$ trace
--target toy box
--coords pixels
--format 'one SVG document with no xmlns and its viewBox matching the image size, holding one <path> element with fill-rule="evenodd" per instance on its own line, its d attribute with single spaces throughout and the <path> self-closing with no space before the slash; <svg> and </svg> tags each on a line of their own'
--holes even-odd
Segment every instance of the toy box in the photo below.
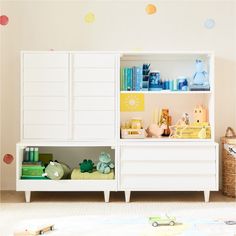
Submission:
<svg viewBox="0 0 236 236">
<path fill-rule="evenodd" d="M 121 138 L 126 139 L 141 139 L 145 138 L 145 129 L 121 129 Z"/>
</svg>

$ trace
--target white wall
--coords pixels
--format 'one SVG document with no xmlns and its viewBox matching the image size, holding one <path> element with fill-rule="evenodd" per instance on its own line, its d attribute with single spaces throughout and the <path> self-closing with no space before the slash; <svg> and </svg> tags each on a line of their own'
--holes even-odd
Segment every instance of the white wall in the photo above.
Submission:
<svg viewBox="0 0 236 236">
<path fill-rule="evenodd" d="M 19 141 L 19 125 L 20 109 L 19 105 L 20 89 L 20 50 L 48 50 L 52 48 L 56 50 L 213 50 L 216 54 L 216 140 L 219 141 L 219 137 L 223 135 L 227 126 L 236 126 L 236 101 L 235 77 L 236 73 L 234 69 L 236 65 L 235 44 L 236 9 L 234 1 L 161 1 L 156 2 L 159 11 L 154 15 L 147 15 L 144 10 L 148 1 L 103 1 L 97 2 L 89 1 L 3 1 L 1 13 L 9 16 L 10 21 L 8 25 L 0 28 L 2 44 L 2 54 L 1 71 L 3 76 L 2 83 L 2 108 L 1 157 L 6 153 L 11 153 L 15 155 L 15 143 Z M 8 165 L 2 162 L 2 189 L 15 189 L 15 163 Z M 84 23 L 84 16 L 89 11 L 93 11 L 97 19 L 93 24 Z M 206 18 L 213 18 L 216 22 L 216 27 L 208 31 L 203 25 Z"/>
</svg>

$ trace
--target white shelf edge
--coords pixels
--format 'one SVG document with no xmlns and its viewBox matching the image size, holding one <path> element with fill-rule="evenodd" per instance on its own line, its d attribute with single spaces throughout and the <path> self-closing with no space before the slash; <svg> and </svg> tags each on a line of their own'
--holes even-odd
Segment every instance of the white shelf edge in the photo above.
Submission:
<svg viewBox="0 0 236 236">
<path fill-rule="evenodd" d="M 170 91 L 166 90 L 164 91 L 120 91 L 121 94 L 134 93 L 149 94 L 210 94 L 213 92 L 211 91 Z"/>
</svg>

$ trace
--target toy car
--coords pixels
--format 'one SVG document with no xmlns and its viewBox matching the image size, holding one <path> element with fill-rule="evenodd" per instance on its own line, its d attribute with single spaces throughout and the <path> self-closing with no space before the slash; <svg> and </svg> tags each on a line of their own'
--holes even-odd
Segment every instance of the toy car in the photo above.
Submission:
<svg viewBox="0 0 236 236">
<path fill-rule="evenodd" d="M 176 222 L 176 218 L 175 217 L 171 217 L 167 215 L 163 216 L 165 217 L 159 216 L 149 217 L 149 223 L 152 224 L 153 227 L 156 227 L 160 225 L 167 225 L 174 226 Z"/>
<path fill-rule="evenodd" d="M 54 230 L 54 225 L 52 224 L 47 224 L 49 225 L 45 225 L 35 228 L 37 229 L 25 229 L 25 231 L 18 232 L 14 233 L 14 236 L 26 236 L 41 235 L 48 231 L 50 231 Z"/>
</svg>

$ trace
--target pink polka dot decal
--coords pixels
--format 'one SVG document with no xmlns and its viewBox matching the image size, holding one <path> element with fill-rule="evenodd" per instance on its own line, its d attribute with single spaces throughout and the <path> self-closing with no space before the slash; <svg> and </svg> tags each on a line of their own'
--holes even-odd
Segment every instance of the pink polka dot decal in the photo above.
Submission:
<svg viewBox="0 0 236 236">
<path fill-rule="evenodd" d="M 0 24 L 4 26 L 8 24 L 9 20 L 9 18 L 5 15 L 1 15 L 0 18 Z"/>
<path fill-rule="evenodd" d="M 12 163 L 14 159 L 13 155 L 9 154 L 5 154 L 3 158 L 3 161 L 7 164 L 11 164 Z"/>
</svg>

